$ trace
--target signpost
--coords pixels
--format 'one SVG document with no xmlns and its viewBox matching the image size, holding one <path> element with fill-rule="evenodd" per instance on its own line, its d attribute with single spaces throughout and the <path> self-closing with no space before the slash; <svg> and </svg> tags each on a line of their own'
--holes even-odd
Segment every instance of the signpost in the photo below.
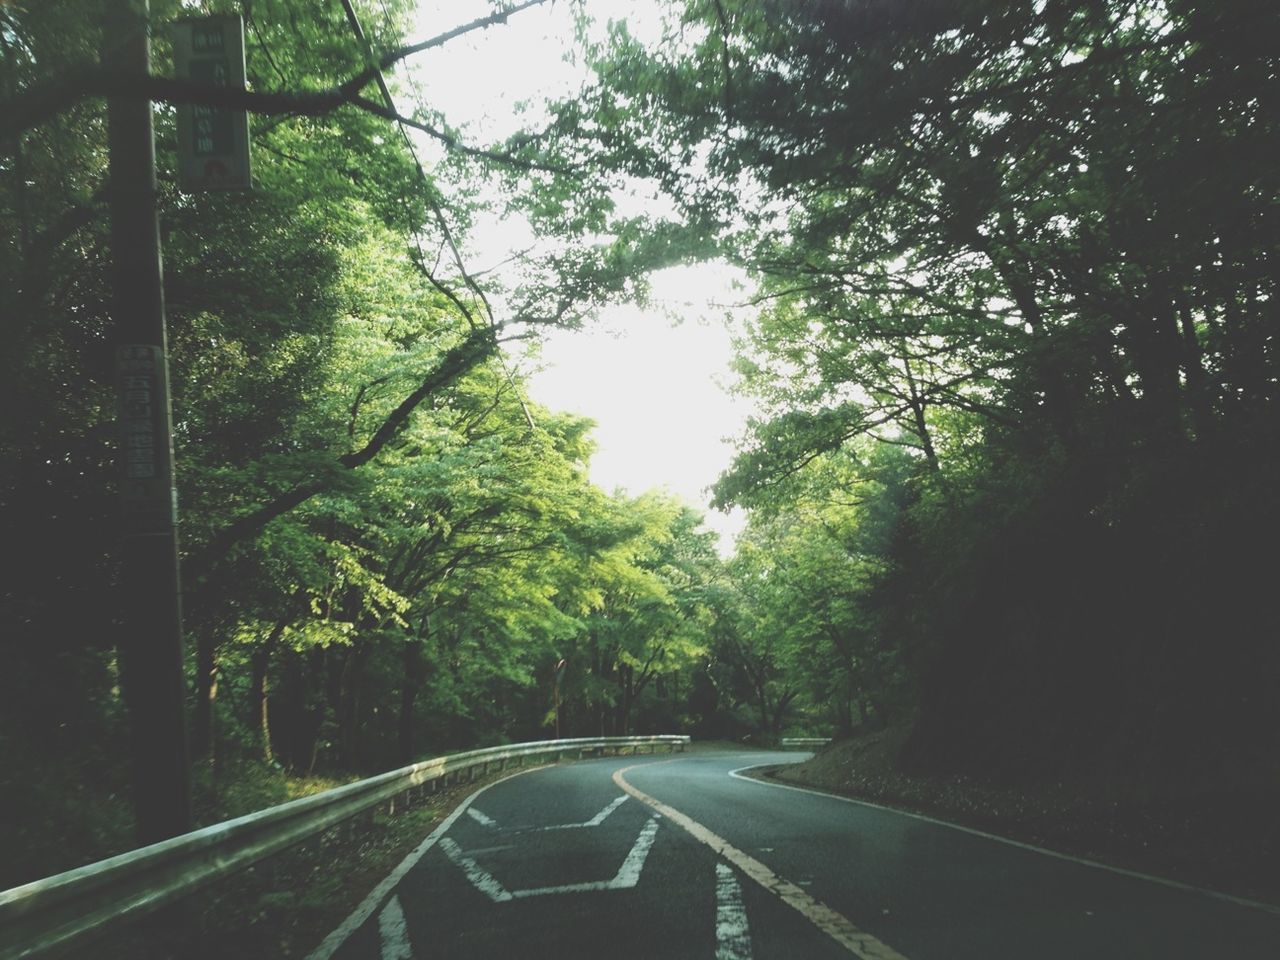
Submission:
<svg viewBox="0 0 1280 960">
<path fill-rule="evenodd" d="M 247 113 L 204 105 L 182 105 L 177 110 L 180 186 L 184 191 L 249 189 L 252 184 Z M 226 15 L 173 23 L 171 29 L 176 76 L 213 86 L 243 89 L 245 84 L 245 64 L 243 22 L 239 15 Z"/>
<path fill-rule="evenodd" d="M 113 311 L 115 320 L 121 511 L 119 654 L 123 692 L 132 730 L 137 837 L 144 845 L 188 831 L 191 825 L 181 613 L 161 250 L 157 216 L 152 103 L 137 97 L 114 97 L 108 103 Z M 109 0 L 104 62 L 109 69 L 142 76 L 149 72 L 148 5 L 136 0 Z"/>
<path fill-rule="evenodd" d="M 115 372 L 118 404 L 121 520 L 119 654 L 124 697 L 130 717 L 134 749 L 136 830 L 140 843 L 151 843 L 189 831 L 191 823 L 178 543 L 161 246 L 157 218 L 154 132 L 151 101 L 141 97 L 112 97 L 108 105 L 113 309 L 116 327 Z M 185 190 L 246 189 L 251 185 L 247 116 L 242 112 L 204 106 L 184 106 L 178 112 L 180 181 Z M 243 26 L 240 16 L 223 16 L 173 25 L 177 74 L 208 85 L 243 88 L 245 76 Z M 148 0 L 108 0 L 104 65 L 123 74 L 146 75 L 150 72 Z"/>
<path fill-rule="evenodd" d="M 176 522 L 176 511 L 169 432 L 168 391 L 165 356 L 161 345 L 132 343 L 117 347 L 116 358 L 120 438 L 123 467 L 121 479 L 121 504 L 127 534 L 163 533 Z"/>
</svg>

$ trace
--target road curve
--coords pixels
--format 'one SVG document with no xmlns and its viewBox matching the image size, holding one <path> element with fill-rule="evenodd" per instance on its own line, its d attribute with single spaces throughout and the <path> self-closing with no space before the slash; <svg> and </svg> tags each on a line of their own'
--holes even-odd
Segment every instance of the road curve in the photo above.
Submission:
<svg viewBox="0 0 1280 960">
<path fill-rule="evenodd" d="M 913 816 L 733 775 L 745 766 L 796 761 L 803 754 L 726 751 L 669 758 L 611 758 L 539 768 L 490 784 L 465 800 L 314 954 L 310 960 L 392 960 L 503 957 L 715 958 L 721 960 L 860 957 L 864 960 L 954 960 L 1010 958 L 1045 960 L 1230 957 L 1235 960 L 1280 957 L 1280 910 L 1220 898 L 1049 855 Z"/>
</svg>

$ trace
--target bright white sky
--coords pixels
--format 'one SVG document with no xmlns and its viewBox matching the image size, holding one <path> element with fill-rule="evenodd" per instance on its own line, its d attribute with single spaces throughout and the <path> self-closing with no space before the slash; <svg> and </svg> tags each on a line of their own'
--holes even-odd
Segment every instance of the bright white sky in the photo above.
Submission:
<svg viewBox="0 0 1280 960">
<path fill-rule="evenodd" d="M 598 450 L 590 465 L 593 482 L 607 490 L 623 487 L 632 494 L 662 487 L 707 510 L 707 525 L 721 534 L 721 552 L 728 552 L 745 519 L 739 510 L 726 515 L 708 509 L 708 489 L 733 456 L 732 438 L 743 433 L 749 402 L 729 396 L 720 386 L 732 382 L 730 341 L 723 304 L 742 299 L 730 269 L 722 265 L 710 264 L 668 269 L 653 278 L 653 308 L 624 307 L 606 310 L 585 331 L 554 333 L 546 342 L 529 388 L 535 400 L 551 408 L 581 413 L 595 420 Z M 516 114 L 515 102 L 566 93 L 578 88 L 579 68 L 564 60 L 574 41 L 570 5 L 563 2 L 515 13 L 508 24 L 469 34 L 413 59 L 411 69 L 422 103 L 438 110 L 474 144 L 492 143 L 529 122 Z M 423 0 L 418 28 L 410 40 L 421 40 L 489 13 L 483 0 Z M 496 265 L 528 238 L 517 224 L 489 224 L 474 237 L 472 271 Z M 652 1 L 594 0 L 588 5 L 599 19 L 625 19 L 634 36 L 654 36 L 657 28 Z M 403 101 L 399 109 L 408 112 L 413 104 Z"/>
</svg>

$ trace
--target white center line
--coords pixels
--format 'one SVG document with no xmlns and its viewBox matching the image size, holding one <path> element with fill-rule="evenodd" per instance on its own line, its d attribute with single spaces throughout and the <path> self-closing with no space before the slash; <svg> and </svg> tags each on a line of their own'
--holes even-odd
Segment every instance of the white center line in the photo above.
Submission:
<svg viewBox="0 0 1280 960">
<path fill-rule="evenodd" d="M 381 960 L 412 960 L 412 952 L 409 942 L 406 920 L 398 896 L 393 896 L 379 914 L 378 922 L 381 944 Z"/>
<path fill-rule="evenodd" d="M 740 886 L 731 868 L 726 863 L 716 862 L 716 960 L 751 960 L 752 956 L 750 934 Z"/>
</svg>

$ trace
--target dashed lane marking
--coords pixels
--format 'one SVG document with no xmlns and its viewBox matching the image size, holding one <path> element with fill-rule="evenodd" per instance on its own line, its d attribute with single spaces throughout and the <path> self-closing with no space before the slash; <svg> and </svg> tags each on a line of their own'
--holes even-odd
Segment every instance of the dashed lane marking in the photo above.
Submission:
<svg viewBox="0 0 1280 960">
<path fill-rule="evenodd" d="M 381 960 L 412 960 L 412 952 L 409 941 L 406 920 L 398 896 L 393 896 L 383 908 L 379 915 L 378 923 L 381 945 Z"/>
<path fill-rule="evenodd" d="M 729 843 L 707 828 L 681 812 L 632 786 L 625 778 L 625 774 L 639 766 L 656 766 L 652 763 L 635 765 L 615 771 L 612 778 L 621 789 L 671 820 L 739 869 L 744 874 L 797 911 L 860 960 L 908 960 L 904 956 L 854 924 L 844 916 L 815 898 L 799 886 L 777 875 L 764 864 Z"/>
<path fill-rule="evenodd" d="M 490 827 L 496 826 L 496 821 L 486 815 L 474 807 L 468 807 L 467 812 L 468 816 L 483 826 Z"/>
<path fill-rule="evenodd" d="M 740 886 L 731 868 L 726 863 L 716 862 L 716 960 L 752 960 L 751 942 L 747 918 Z"/>
</svg>

